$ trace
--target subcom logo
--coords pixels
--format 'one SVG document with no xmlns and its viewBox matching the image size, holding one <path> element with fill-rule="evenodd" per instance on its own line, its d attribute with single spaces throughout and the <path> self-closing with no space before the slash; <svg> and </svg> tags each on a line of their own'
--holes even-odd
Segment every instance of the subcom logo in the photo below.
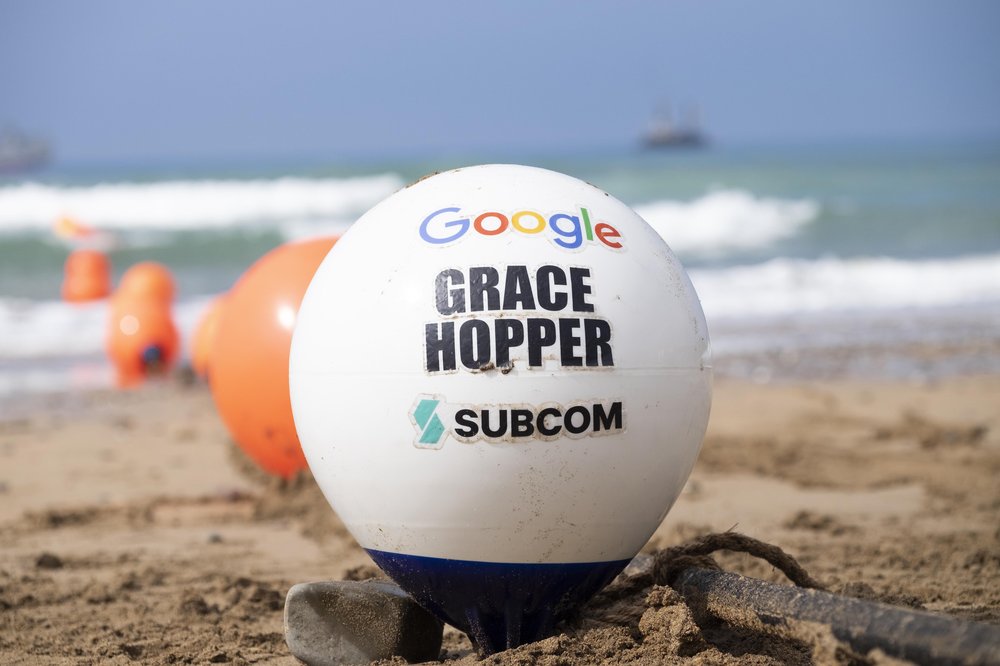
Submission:
<svg viewBox="0 0 1000 666">
<path fill-rule="evenodd" d="M 577 401 L 566 405 L 550 402 L 539 405 L 517 404 L 489 405 L 447 403 L 441 395 L 419 395 L 416 399 L 408 415 L 417 433 L 413 443 L 415 447 L 425 449 L 440 449 L 449 435 L 462 444 L 483 440 L 493 443 L 527 443 L 534 440 L 550 441 L 562 438 L 579 439 L 619 433 L 625 430 L 623 404 L 621 400 Z"/>
<path fill-rule="evenodd" d="M 441 400 L 430 398 L 418 399 L 410 414 L 410 419 L 417 430 L 417 434 L 414 444 L 419 448 L 440 448 L 445 430 L 443 423 L 435 412 Z"/>
</svg>

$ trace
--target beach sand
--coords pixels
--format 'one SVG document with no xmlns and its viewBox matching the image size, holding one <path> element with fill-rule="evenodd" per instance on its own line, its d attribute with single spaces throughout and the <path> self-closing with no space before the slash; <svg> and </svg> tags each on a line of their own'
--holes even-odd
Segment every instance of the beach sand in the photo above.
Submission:
<svg viewBox="0 0 1000 666">
<path fill-rule="evenodd" d="M 368 578 L 378 573 L 329 508 L 308 476 L 286 485 L 261 477 L 230 443 L 205 386 L 170 384 L 124 393 L 99 392 L 49 398 L 33 412 L 0 418 L 0 664 L 179 663 L 293 664 L 282 635 L 282 602 L 289 585 L 307 580 Z M 996 624 L 1000 616 L 1000 376 L 979 376 L 915 383 L 899 381 L 750 382 L 718 379 L 709 431 L 701 457 L 684 492 L 644 550 L 671 545 L 701 534 L 732 529 L 783 547 L 833 590 Z M 742 634 L 722 626 L 696 626 L 665 589 L 630 601 L 626 626 L 609 626 L 595 616 L 566 635 L 496 656 L 490 663 L 803 663 L 845 660 L 844 653 Z M 725 569 L 778 581 L 782 575 L 746 555 L 723 554 L 716 558 Z M 469 643 L 455 630 L 446 631 L 446 659 L 474 662 Z"/>
</svg>

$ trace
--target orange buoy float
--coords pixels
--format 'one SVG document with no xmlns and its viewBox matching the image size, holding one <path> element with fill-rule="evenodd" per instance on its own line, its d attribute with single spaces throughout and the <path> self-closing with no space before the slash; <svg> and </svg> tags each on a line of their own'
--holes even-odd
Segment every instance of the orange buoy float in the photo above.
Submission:
<svg viewBox="0 0 1000 666">
<path fill-rule="evenodd" d="M 223 303 L 224 297 L 220 295 L 210 303 L 198 322 L 192 341 L 191 352 L 191 361 L 193 369 L 198 376 L 204 378 L 208 376 L 211 356 L 211 347 L 215 334 Z"/>
<path fill-rule="evenodd" d="M 107 256 L 102 252 L 92 249 L 78 249 L 70 253 L 65 263 L 64 270 L 64 277 L 61 289 L 62 298 L 67 302 L 75 303 L 86 302 L 105 298 L 111 293 L 111 267 Z"/>
<path fill-rule="evenodd" d="M 210 350 L 211 391 L 218 411 L 231 435 L 245 453 L 260 467 L 269 473 L 287 478 L 307 467 L 294 425 L 289 394 L 288 365 L 292 333 L 299 306 L 314 273 L 337 239 L 328 237 L 280 246 L 262 257 L 242 275 L 228 294 L 218 320 Z"/>
<path fill-rule="evenodd" d="M 141 262 L 130 267 L 122 277 L 115 294 L 115 299 L 132 300 L 149 300 L 169 304 L 173 302 L 175 294 L 175 283 L 171 272 L 164 266 L 156 262 Z"/>
<path fill-rule="evenodd" d="M 169 306 L 152 300 L 129 299 L 118 298 L 117 293 L 111 304 L 105 351 L 115 367 L 117 384 L 121 387 L 135 386 L 152 376 L 167 374 L 177 357 L 180 341 L 177 329 L 172 319 Z"/>
</svg>

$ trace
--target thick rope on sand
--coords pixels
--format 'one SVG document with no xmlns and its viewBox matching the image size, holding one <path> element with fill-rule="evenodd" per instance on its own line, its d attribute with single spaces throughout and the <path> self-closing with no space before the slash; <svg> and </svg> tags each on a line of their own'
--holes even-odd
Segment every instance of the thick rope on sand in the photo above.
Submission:
<svg viewBox="0 0 1000 666">
<path fill-rule="evenodd" d="M 868 656 L 874 649 L 895 659 L 906 659 L 917 663 L 959 665 L 1000 664 L 1000 629 L 991 625 L 829 593 L 795 559 L 776 546 L 733 532 L 706 535 L 674 547 L 662 549 L 637 566 L 643 572 L 618 578 L 604 590 L 567 627 L 569 633 L 585 637 L 587 631 L 630 627 L 644 637 L 640 646 L 667 651 L 650 655 L 660 663 L 715 649 L 701 632 L 698 617 L 711 616 L 738 630 L 811 646 L 813 663 L 872 663 Z M 797 587 L 778 585 L 722 571 L 709 555 L 720 550 L 742 552 L 766 561 L 779 570 Z M 714 652 L 707 660 L 716 663 Z"/>
<path fill-rule="evenodd" d="M 681 571 L 691 566 L 719 570 L 718 564 L 709 556 L 717 551 L 726 550 L 745 553 L 766 561 L 780 571 L 795 585 L 805 588 L 825 590 L 825 586 L 811 576 L 794 558 L 779 547 L 736 532 L 729 532 L 707 534 L 676 546 L 659 550 L 653 556 L 653 564 L 650 571 L 634 575 L 627 580 L 628 590 L 634 591 L 653 585 L 672 585 Z"/>
</svg>

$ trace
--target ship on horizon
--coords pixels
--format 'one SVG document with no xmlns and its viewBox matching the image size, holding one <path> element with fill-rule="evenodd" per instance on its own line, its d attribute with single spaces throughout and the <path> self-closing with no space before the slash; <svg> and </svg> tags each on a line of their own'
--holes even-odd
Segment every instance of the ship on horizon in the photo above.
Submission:
<svg viewBox="0 0 1000 666">
<path fill-rule="evenodd" d="M 701 148 L 707 145 L 708 141 L 706 136 L 701 127 L 699 107 L 693 105 L 687 108 L 680 122 L 675 122 L 672 106 L 668 104 L 662 104 L 655 113 L 642 137 L 642 145 L 648 149 L 675 148 Z"/>
<path fill-rule="evenodd" d="M 0 174 L 6 175 L 28 171 L 42 167 L 48 163 L 51 155 L 49 146 L 44 140 L 27 135 L 13 128 L 0 129 Z"/>
</svg>

